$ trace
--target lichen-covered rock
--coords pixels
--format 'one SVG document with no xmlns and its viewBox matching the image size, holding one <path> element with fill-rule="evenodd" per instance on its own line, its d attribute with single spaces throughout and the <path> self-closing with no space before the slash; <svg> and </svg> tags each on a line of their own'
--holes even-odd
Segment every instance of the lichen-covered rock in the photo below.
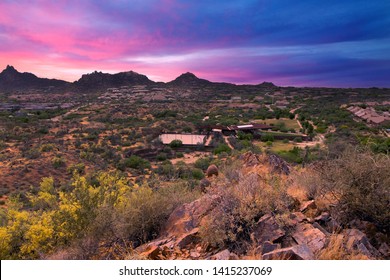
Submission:
<svg viewBox="0 0 390 280">
<path fill-rule="evenodd" d="M 327 237 L 322 231 L 310 224 L 298 224 L 295 229 L 294 233 L 292 235 L 293 239 L 300 245 L 304 244 L 307 245 L 312 252 L 317 252 L 323 248 L 324 248 L 327 241 Z"/>
<path fill-rule="evenodd" d="M 257 224 L 254 228 L 253 232 L 253 236 L 258 244 L 261 245 L 266 241 L 273 242 L 283 237 L 286 233 L 282 228 L 277 222 L 275 218 L 275 217 L 270 214 L 267 214 L 260 218 L 260 219 Z"/>
<path fill-rule="evenodd" d="M 288 175 L 290 174 L 290 168 L 286 161 L 285 161 L 281 158 L 280 157 L 273 154 L 269 155 L 269 163 L 272 168 L 272 171 L 276 173 Z"/>
<path fill-rule="evenodd" d="M 364 233 L 357 229 L 348 229 L 341 232 L 344 236 L 344 240 L 346 249 L 350 251 L 356 250 L 358 251 L 369 258 L 373 258 L 379 256 L 380 254 L 377 249 L 375 249 L 369 241 L 367 237 Z"/>
</svg>

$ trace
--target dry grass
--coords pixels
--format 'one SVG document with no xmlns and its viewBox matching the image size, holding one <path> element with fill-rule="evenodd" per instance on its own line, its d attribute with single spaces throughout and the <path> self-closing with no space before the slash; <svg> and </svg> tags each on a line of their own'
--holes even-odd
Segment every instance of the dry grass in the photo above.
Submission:
<svg viewBox="0 0 390 280">
<path fill-rule="evenodd" d="M 369 258 L 355 250 L 351 252 L 346 249 L 343 242 L 343 236 L 341 235 L 332 235 L 326 248 L 320 251 L 316 257 L 317 259 L 322 260 L 368 260 Z"/>
</svg>

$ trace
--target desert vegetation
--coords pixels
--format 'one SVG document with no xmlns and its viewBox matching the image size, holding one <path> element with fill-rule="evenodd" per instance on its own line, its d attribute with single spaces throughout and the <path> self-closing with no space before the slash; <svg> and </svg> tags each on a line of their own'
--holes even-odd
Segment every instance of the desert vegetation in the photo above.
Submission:
<svg viewBox="0 0 390 280">
<path fill-rule="evenodd" d="M 72 94 L 44 94 L 34 90 L 34 99 L 27 93 L 20 93 L 21 102 L 10 92 L 0 93 L 3 104 L 0 110 L 0 253 L 2 259 L 44 259 L 49 258 L 72 259 L 212 259 L 216 258 L 267 259 L 299 258 L 304 259 L 387 259 L 389 243 L 389 151 L 388 122 L 374 125 L 355 118 L 346 108 L 350 104 L 375 108 L 383 113 L 389 108 L 381 104 L 390 98 L 387 89 L 356 89 L 353 94 L 342 89 L 308 88 L 282 88 L 266 83 L 258 86 L 185 83 L 180 84 L 142 85 L 142 94 L 136 84 L 109 91 L 105 88 L 90 90 L 78 89 Z M 159 136 L 163 133 L 203 136 L 206 142 L 189 145 L 179 138 L 163 145 Z M 266 125 L 268 129 L 228 131 L 226 135 L 222 130 L 236 125 L 244 126 L 249 124 Z M 39 103 L 49 104 L 40 109 Z"/>
</svg>

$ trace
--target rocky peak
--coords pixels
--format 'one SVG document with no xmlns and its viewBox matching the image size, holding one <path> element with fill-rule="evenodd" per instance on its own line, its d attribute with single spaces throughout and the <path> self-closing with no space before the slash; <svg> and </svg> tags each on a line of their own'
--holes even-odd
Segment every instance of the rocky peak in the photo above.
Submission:
<svg viewBox="0 0 390 280">
<path fill-rule="evenodd" d="M 168 83 L 169 84 L 179 86 L 188 86 L 186 85 L 194 86 L 198 86 L 207 85 L 211 84 L 211 82 L 207 80 L 198 78 L 195 74 L 188 72 L 182 74 L 174 80 Z"/>
<path fill-rule="evenodd" d="M 154 83 L 144 75 L 139 74 L 133 71 L 123 72 L 112 74 L 100 72 L 95 71 L 89 74 L 84 74 L 75 84 L 81 88 L 96 89 L 100 89 L 104 90 L 109 87 L 115 87 L 133 85 L 148 85 Z"/>
<path fill-rule="evenodd" d="M 13 66 L 9 65 L 7 65 L 6 70 L 5 68 L 3 72 L 18 72 Z"/>
<path fill-rule="evenodd" d="M 31 73 L 26 72 L 22 73 L 18 71 L 11 65 L 7 65 L 7 66 L 0 74 L 0 90 L 16 90 L 30 88 L 40 88 L 52 86 L 66 86 L 67 82 L 59 80 L 51 79 L 39 78 L 35 75 Z"/>
</svg>

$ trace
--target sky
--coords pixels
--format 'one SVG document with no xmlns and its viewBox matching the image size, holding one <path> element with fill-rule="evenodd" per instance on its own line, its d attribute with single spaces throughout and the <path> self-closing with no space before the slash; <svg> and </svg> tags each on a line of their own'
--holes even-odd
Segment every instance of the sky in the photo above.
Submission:
<svg viewBox="0 0 390 280">
<path fill-rule="evenodd" d="M 20 72 L 31 72 L 41 77 L 56 78 L 71 81 L 78 80 L 82 74 L 98 71 L 113 73 L 132 70 L 145 75 L 155 81 L 171 81 L 184 72 L 191 72 L 199 77 L 218 82 L 230 82 L 240 84 L 255 84 L 267 81 L 280 86 L 374 87 L 390 87 L 390 0 L 302 0 L 298 1 L 284 0 L 216 0 L 212 1 L 198 0 L 59 0 L 55 1 L 39 0 L 0 0 L 0 69 L 12 64 Z"/>
</svg>

